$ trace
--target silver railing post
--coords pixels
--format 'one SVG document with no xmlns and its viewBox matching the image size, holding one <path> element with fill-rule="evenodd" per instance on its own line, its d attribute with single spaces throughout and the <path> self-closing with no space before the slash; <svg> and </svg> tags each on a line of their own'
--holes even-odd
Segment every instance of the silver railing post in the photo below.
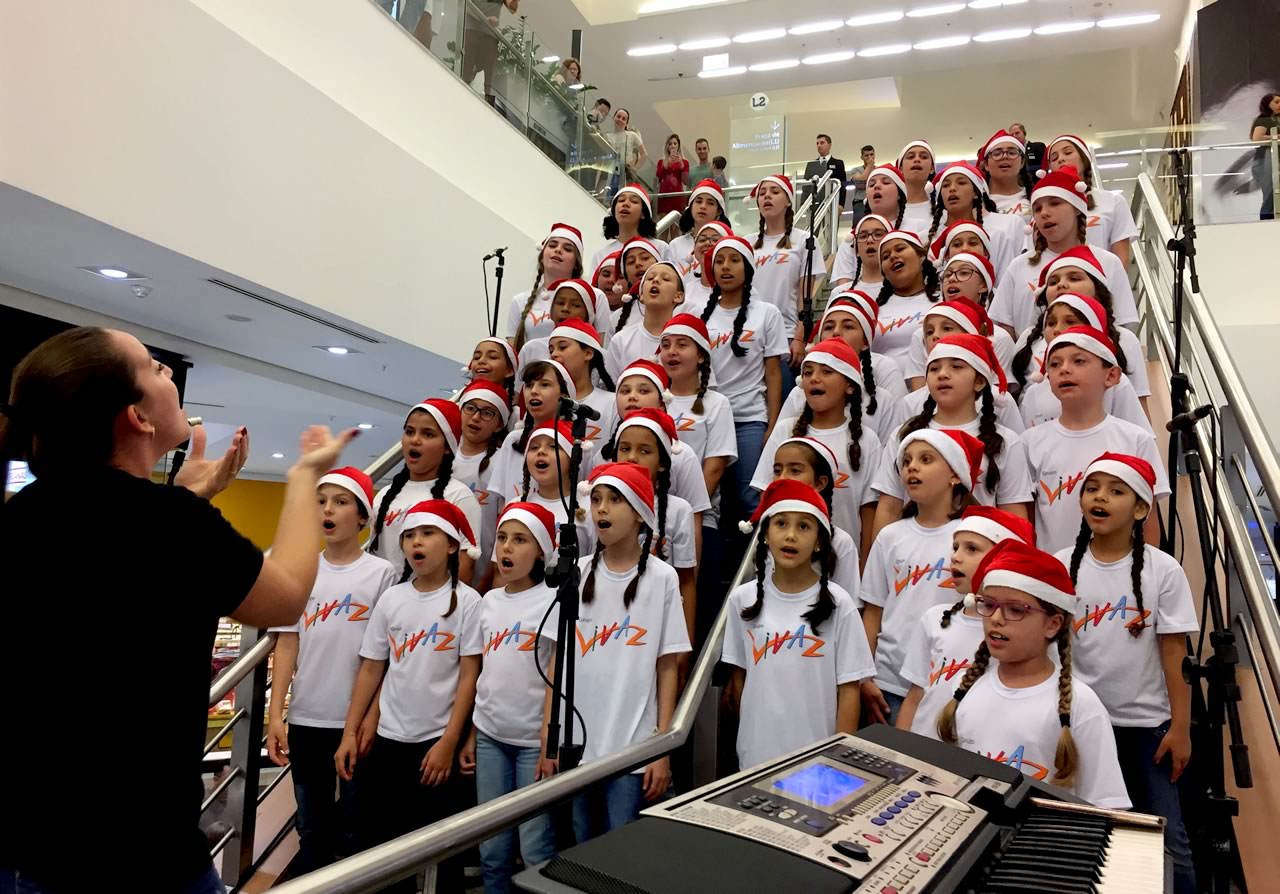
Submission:
<svg viewBox="0 0 1280 894">
<path fill-rule="evenodd" d="M 233 820 L 237 833 L 226 844 L 223 852 L 222 877 L 226 884 L 233 887 L 246 877 L 254 861 L 259 781 L 262 758 L 262 744 L 268 673 L 268 661 L 262 659 L 236 687 L 236 705 L 248 712 L 233 733 L 232 756 L 229 770 L 235 775 L 226 790 L 227 806 L 226 815 Z M 244 625 L 241 630 L 241 654 L 246 654 L 257 641 L 270 635 L 264 630 Z"/>
</svg>

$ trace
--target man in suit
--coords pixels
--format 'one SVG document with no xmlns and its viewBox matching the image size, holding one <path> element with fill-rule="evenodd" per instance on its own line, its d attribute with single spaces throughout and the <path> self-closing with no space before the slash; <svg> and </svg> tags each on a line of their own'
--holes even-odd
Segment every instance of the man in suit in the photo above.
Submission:
<svg viewBox="0 0 1280 894">
<path fill-rule="evenodd" d="M 1036 171 L 1041 165 L 1046 149 L 1045 143 L 1028 141 L 1026 127 L 1021 123 L 1015 122 L 1009 126 L 1008 132 L 1018 140 L 1023 143 L 1025 155 L 1025 163 L 1029 180 L 1033 185 L 1036 181 Z"/>
<path fill-rule="evenodd" d="M 816 140 L 818 158 L 808 163 L 804 173 L 805 180 L 812 183 L 815 177 L 819 178 L 830 169 L 834 171 L 832 178 L 839 184 L 839 207 L 844 208 L 846 180 L 846 172 L 844 160 L 832 157 L 832 141 L 830 136 L 826 134 L 818 134 Z"/>
</svg>

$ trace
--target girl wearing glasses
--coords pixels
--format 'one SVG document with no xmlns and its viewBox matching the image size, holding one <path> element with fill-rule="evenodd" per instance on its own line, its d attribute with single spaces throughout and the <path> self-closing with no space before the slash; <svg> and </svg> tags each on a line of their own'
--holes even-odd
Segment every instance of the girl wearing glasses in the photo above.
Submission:
<svg viewBox="0 0 1280 894">
<path fill-rule="evenodd" d="M 497 500 L 492 499 L 487 489 L 495 457 L 507 435 L 506 425 L 510 417 L 510 398 L 504 387 L 483 379 L 476 379 L 461 394 L 462 441 L 454 462 L 453 474 L 456 480 L 470 487 L 480 507 L 481 525 L 475 531 L 480 538 L 481 558 L 476 561 L 471 581 L 478 591 L 487 590 L 487 585 L 492 578 L 491 556 L 497 522 Z"/>
<path fill-rule="evenodd" d="M 837 286 L 848 284 L 854 289 L 877 295 L 883 281 L 880 265 L 879 244 L 893 227 L 888 219 L 878 214 L 868 214 L 858 221 L 851 239 L 841 244 L 832 270 L 833 284 Z"/>
<path fill-rule="evenodd" d="M 1014 767 L 1029 776 L 1067 788 L 1094 806 L 1126 810 L 1130 804 L 1106 707 L 1088 685 L 1072 677 L 1072 616 L 1079 602 L 1067 569 L 1053 556 L 1011 538 L 993 548 L 978 567 L 969 600 L 983 619 L 984 637 L 953 696 L 937 719 L 938 738 Z M 1048 655 L 1051 645 L 1058 650 L 1059 666 Z M 994 657 L 999 664 L 988 674 Z"/>
<path fill-rule="evenodd" d="M 963 221 L 976 223 L 986 231 L 989 241 L 989 257 L 997 270 L 1007 269 L 1009 263 L 1022 252 L 1026 241 L 1025 224 L 1015 218 L 1000 214 L 989 194 L 985 177 L 979 169 L 967 162 L 957 162 L 948 166 L 942 173 L 936 195 L 937 199 L 926 242 L 932 242 L 943 227 L 944 217 L 947 226 Z"/>
<path fill-rule="evenodd" d="M 1030 181 L 1026 172 L 1026 162 L 1023 144 L 1013 135 L 1002 129 L 992 136 L 979 151 L 977 157 L 978 167 L 986 174 L 991 199 L 1001 214 L 1021 217 L 1024 225 L 1031 224 Z"/>
</svg>

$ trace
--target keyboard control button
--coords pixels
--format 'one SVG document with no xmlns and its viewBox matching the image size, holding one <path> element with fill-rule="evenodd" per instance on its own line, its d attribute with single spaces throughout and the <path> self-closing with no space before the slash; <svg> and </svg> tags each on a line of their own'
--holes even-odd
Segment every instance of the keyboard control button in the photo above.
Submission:
<svg viewBox="0 0 1280 894">
<path fill-rule="evenodd" d="M 871 859 L 868 849 L 859 843 L 847 840 L 841 840 L 833 843 L 833 848 L 840 854 L 851 859 L 868 863 Z"/>
</svg>

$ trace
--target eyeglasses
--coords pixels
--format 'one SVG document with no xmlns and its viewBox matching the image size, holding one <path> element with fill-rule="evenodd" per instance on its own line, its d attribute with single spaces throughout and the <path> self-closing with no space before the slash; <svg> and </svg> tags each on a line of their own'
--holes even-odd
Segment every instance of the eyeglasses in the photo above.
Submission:
<svg viewBox="0 0 1280 894">
<path fill-rule="evenodd" d="M 879 242 L 888 234 L 883 231 L 868 231 L 857 234 L 856 241 L 861 244 L 867 244 Z"/>
<path fill-rule="evenodd" d="M 959 283 L 966 282 L 972 278 L 976 272 L 972 267 L 966 266 L 962 267 L 957 265 L 946 268 L 941 276 L 943 281 L 953 280 Z"/>
<path fill-rule="evenodd" d="M 461 408 L 462 414 L 468 416 L 479 416 L 481 420 L 488 422 L 498 418 L 498 412 L 495 408 L 477 405 L 473 403 L 466 403 Z"/>
<path fill-rule="evenodd" d="M 1022 153 L 1015 149 L 1011 148 L 1002 148 L 993 150 L 988 153 L 986 157 L 994 160 L 1015 159 L 1022 157 Z"/>
<path fill-rule="evenodd" d="M 987 596 L 978 596 L 975 600 L 975 607 L 980 616 L 993 618 L 998 608 L 1002 613 L 1005 619 L 1010 622 L 1018 622 L 1022 620 L 1031 612 L 1038 612 L 1048 615 L 1053 613 L 1045 609 L 1019 602 L 1000 602 Z"/>
</svg>

